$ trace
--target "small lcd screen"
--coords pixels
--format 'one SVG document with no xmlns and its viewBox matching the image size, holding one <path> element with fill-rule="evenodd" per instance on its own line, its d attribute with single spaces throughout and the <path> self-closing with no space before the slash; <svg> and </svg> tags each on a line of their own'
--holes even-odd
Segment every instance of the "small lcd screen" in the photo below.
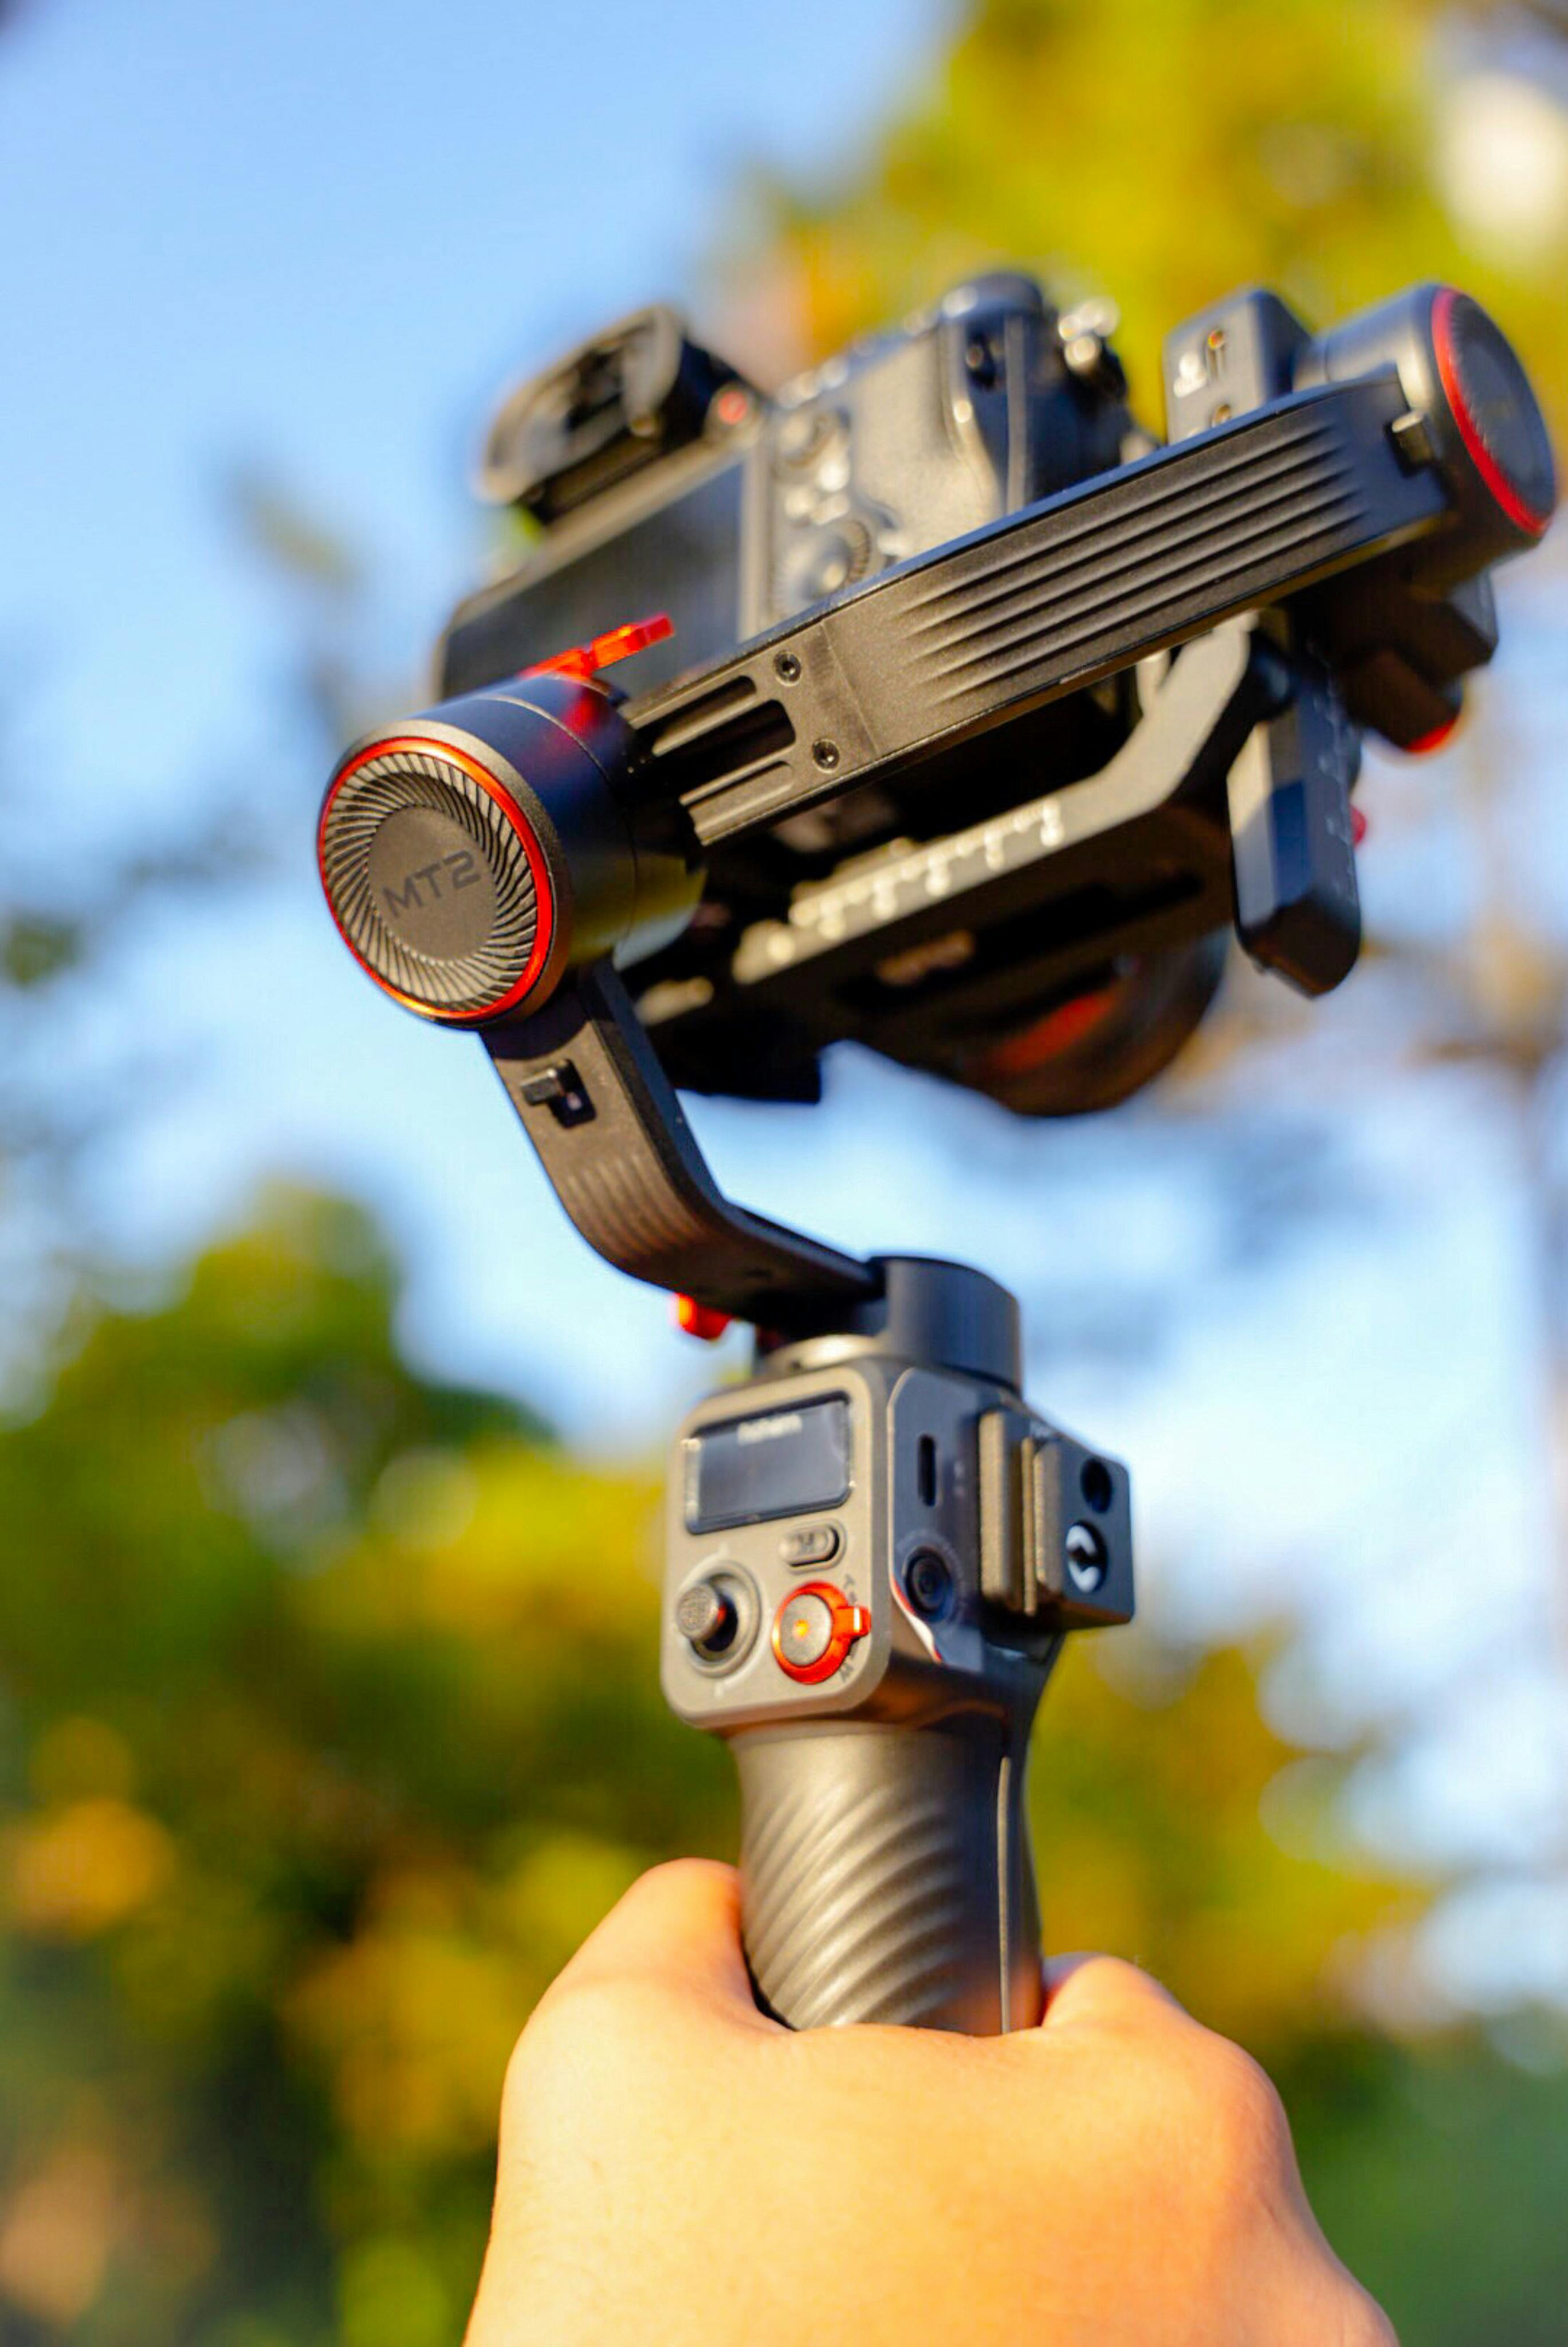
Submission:
<svg viewBox="0 0 1568 2347">
<path fill-rule="evenodd" d="M 686 1443 L 686 1521 L 691 1531 L 703 1533 L 752 1522 L 839 1505 L 851 1489 L 849 1404 L 843 1397 L 833 1397 L 708 1428 Z"/>
</svg>

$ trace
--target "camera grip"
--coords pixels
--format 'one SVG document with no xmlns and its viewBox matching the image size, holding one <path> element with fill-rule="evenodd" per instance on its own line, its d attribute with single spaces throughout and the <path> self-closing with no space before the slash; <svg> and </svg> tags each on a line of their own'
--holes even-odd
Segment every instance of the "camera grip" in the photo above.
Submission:
<svg viewBox="0 0 1568 2347">
<path fill-rule="evenodd" d="M 1038 2023 L 1042 2001 L 1038 1907 L 1022 1799 L 1028 1723 L 970 1710 L 923 1727 L 845 1720 L 743 1732 L 732 1738 L 741 1778 L 743 1942 L 761 2004 L 796 2029 L 876 2022 L 989 2035 Z"/>
</svg>

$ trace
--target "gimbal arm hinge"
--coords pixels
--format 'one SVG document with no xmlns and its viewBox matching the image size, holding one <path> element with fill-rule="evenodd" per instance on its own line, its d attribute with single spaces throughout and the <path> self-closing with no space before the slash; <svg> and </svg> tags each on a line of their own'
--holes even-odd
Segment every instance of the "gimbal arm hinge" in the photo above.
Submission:
<svg viewBox="0 0 1568 2347">
<path fill-rule="evenodd" d="M 544 1008 L 531 1017 L 486 1029 L 484 1045 L 569 1216 L 589 1245 L 619 1269 L 726 1315 L 786 1334 L 802 1333 L 878 1295 L 881 1278 L 874 1266 L 733 1205 L 721 1194 L 618 975 L 607 961 L 569 975 Z"/>
</svg>

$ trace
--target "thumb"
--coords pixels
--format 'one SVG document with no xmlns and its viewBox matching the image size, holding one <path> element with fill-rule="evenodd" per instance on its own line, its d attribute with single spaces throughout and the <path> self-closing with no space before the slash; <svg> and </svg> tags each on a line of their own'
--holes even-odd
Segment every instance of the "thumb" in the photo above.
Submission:
<svg viewBox="0 0 1568 2347">
<path fill-rule="evenodd" d="M 1130 2027 L 1184 2023 L 1196 2027 L 1176 1998 L 1146 1971 L 1121 1959 L 1099 1953 L 1079 1953 L 1050 1959 L 1045 1965 L 1047 2001 L 1041 2030 L 1057 2034 L 1069 2028 Z"/>
<path fill-rule="evenodd" d="M 756 2007 L 741 1943 L 739 1877 L 732 1866 L 689 1858 L 657 1866 L 637 1881 L 579 1949 L 548 1993 L 550 1998 L 576 1988 L 634 1981 L 698 1999 L 712 2008 L 770 2029 L 776 2027 Z"/>
</svg>

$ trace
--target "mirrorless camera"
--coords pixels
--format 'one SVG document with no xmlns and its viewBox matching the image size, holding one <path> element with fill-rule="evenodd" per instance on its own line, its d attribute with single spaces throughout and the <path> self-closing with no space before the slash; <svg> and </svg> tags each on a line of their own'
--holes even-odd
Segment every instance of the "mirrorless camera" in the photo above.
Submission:
<svg viewBox="0 0 1568 2347">
<path fill-rule="evenodd" d="M 963 286 L 896 333 L 869 338 L 767 399 L 688 337 L 671 310 L 651 308 L 597 338 L 507 398 L 492 427 L 480 468 L 481 487 L 543 525 L 543 538 L 522 572 L 463 606 L 447 635 L 444 692 L 463 692 L 516 666 L 518 641 L 547 650 L 591 639 L 635 611 L 661 610 L 673 620 L 673 636 L 638 663 L 638 690 L 724 656 L 743 641 L 908 557 L 958 538 L 1009 511 L 1112 466 L 1137 449 L 1121 367 L 1100 335 L 1081 321 L 1061 321 L 1031 280 L 1009 274 Z"/>
<path fill-rule="evenodd" d="M 825 1049 L 846 1038 L 1037 1114 L 1093 1110 L 1123 1098 L 1167 1062 L 1210 1001 L 1231 928 L 1255 961 L 1315 994 L 1346 976 L 1360 943 L 1350 800 L 1365 731 L 1410 750 L 1441 740 L 1497 638 L 1489 570 L 1542 536 L 1556 495 L 1545 425 L 1516 355 L 1482 309 L 1452 288 L 1421 285 L 1320 336 L 1267 292 L 1241 292 L 1178 327 L 1165 345 L 1166 445 L 1136 428 L 1102 315 L 1059 316 L 1030 280 L 984 277 L 764 398 L 658 309 L 631 319 L 512 395 L 491 430 L 483 478 L 531 518 L 538 542 L 519 569 L 461 606 L 443 640 L 439 705 L 349 752 L 327 792 L 318 844 L 328 897 L 346 941 L 380 985 L 425 1017 L 483 1027 L 540 1009 L 569 969 L 613 961 L 665 1077 L 680 1087 L 766 1099 L 815 1099 Z"/>
</svg>

